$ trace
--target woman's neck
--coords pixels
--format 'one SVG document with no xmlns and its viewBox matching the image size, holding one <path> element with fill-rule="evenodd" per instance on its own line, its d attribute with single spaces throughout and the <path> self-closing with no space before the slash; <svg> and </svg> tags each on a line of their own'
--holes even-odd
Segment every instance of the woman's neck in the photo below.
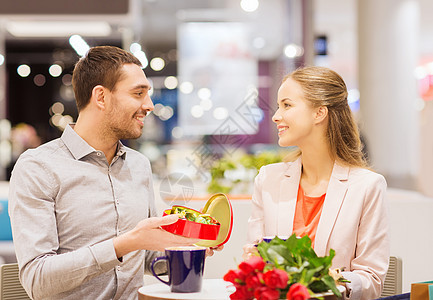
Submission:
<svg viewBox="0 0 433 300">
<path fill-rule="evenodd" d="M 316 145 L 313 147 L 301 149 L 302 153 L 301 157 L 302 159 L 302 163 L 301 186 L 303 187 L 305 194 L 312 196 L 318 196 L 322 195 L 326 192 L 329 180 L 331 176 L 335 160 L 326 146 Z"/>
</svg>

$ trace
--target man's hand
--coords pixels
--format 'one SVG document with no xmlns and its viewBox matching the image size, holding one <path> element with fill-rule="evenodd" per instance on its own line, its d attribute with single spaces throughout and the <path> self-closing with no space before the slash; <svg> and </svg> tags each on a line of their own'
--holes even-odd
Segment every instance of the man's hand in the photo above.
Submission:
<svg viewBox="0 0 433 300">
<path fill-rule="evenodd" d="M 113 242 L 117 257 L 121 257 L 130 252 L 138 250 L 149 250 L 164 251 L 165 248 L 169 247 L 184 246 L 188 246 L 198 242 L 198 239 L 188 238 L 170 233 L 160 228 L 160 226 L 167 225 L 174 223 L 178 220 L 178 215 L 175 214 L 162 217 L 154 217 L 145 219 L 139 222 L 134 229 L 113 239 Z"/>
<path fill-rule="evenodd" d="M 224 247 L 224 245 L 221 245 L 217 247 L 210 247 L 206 249 L 206 257 L 209 257 L 214 255 L 214 251 L 222 251 Z"/>
</svg>

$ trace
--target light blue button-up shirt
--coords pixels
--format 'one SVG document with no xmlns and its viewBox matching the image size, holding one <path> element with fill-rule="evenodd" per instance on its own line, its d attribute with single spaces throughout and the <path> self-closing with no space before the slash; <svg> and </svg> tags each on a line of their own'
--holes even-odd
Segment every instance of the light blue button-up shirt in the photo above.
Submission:
<svg viewBox="0 0 433 300">
<path fill-rule="evenodd" d="M 16 164 L 10 181 L 9 206 L 14 243 L 20 270 L 20 279 L 28 294 L 35 299 L 133 299 L 137 297 L 137 290 L 143 283 L 144 270 L 154 256 L 160 253 L 149 251 L 136 251 L 124 256 L 122 263 L 117 259 L 113 244 L 113 238 L 134 228 L 139 221 L 150 216 L 156 216 L 150 163 L 148 159 L 141 154 L 119 143 L 117 153 L 109 166 L 103 152 L 96 150 L 89 145 L 75 132 L 71 126 L 67 126 L 61 137 L 22 154 Z"/>
</svg>

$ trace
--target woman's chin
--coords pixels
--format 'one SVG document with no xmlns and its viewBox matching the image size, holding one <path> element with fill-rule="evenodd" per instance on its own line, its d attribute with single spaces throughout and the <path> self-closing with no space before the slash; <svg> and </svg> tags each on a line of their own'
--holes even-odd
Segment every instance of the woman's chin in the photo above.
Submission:
<svg viewBox="0 0 433 300">
<path fill-rule="evenodd" d="M 279 139 L 278 144 L 280 147 L 287 147 L 292 146 L 291 144 L 286 141 Z"/>
</svg>

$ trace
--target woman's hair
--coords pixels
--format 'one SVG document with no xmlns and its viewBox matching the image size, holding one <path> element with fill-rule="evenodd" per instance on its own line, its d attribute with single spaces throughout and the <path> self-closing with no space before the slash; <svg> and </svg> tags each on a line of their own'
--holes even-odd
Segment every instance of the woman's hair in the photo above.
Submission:
<svg viewBox="0 0 433 300">
<path fill-rule="evenodd" d="M 112 46 L 98 46 L 90 49 L 87 54 L 80 59 L 76 64 L 73 72 L 72 83 L 75 95 L 78 111 L 86 107 L 90 100 L 93 88 L 98 85 L 102 85 L 103 86 L 111 91 L 115 88 L 116 83 L 121 79 L 122 73 L 121 67 L 122 68 L 124 64 L 135 64 L 141 67 L 140 61 L 132 54 L 120 48 Z"/>
<path fill-rule="evenodd" d="M 360 139 L 359 132 L 347 100 L 348 93 L 345 83 L 339 74 L 329 69 L 324 67 L 309 66 L 300 68 L 287 75 L 283 80 L 283 82 L 289 78 L 297 82 L 302 88 L 305 100 L 309 101 L 314 107 L 326 106 L 328 110 L 328 123 L 326 135 L 332 155 L 334 155 L 336 160 L 351 166 L 367 167 L 368 165 L 362 152 L 362 145 Z M 297 157 L 301 154 L 300 150 L 289 155 L 291 159 Z"/>
</svg>

